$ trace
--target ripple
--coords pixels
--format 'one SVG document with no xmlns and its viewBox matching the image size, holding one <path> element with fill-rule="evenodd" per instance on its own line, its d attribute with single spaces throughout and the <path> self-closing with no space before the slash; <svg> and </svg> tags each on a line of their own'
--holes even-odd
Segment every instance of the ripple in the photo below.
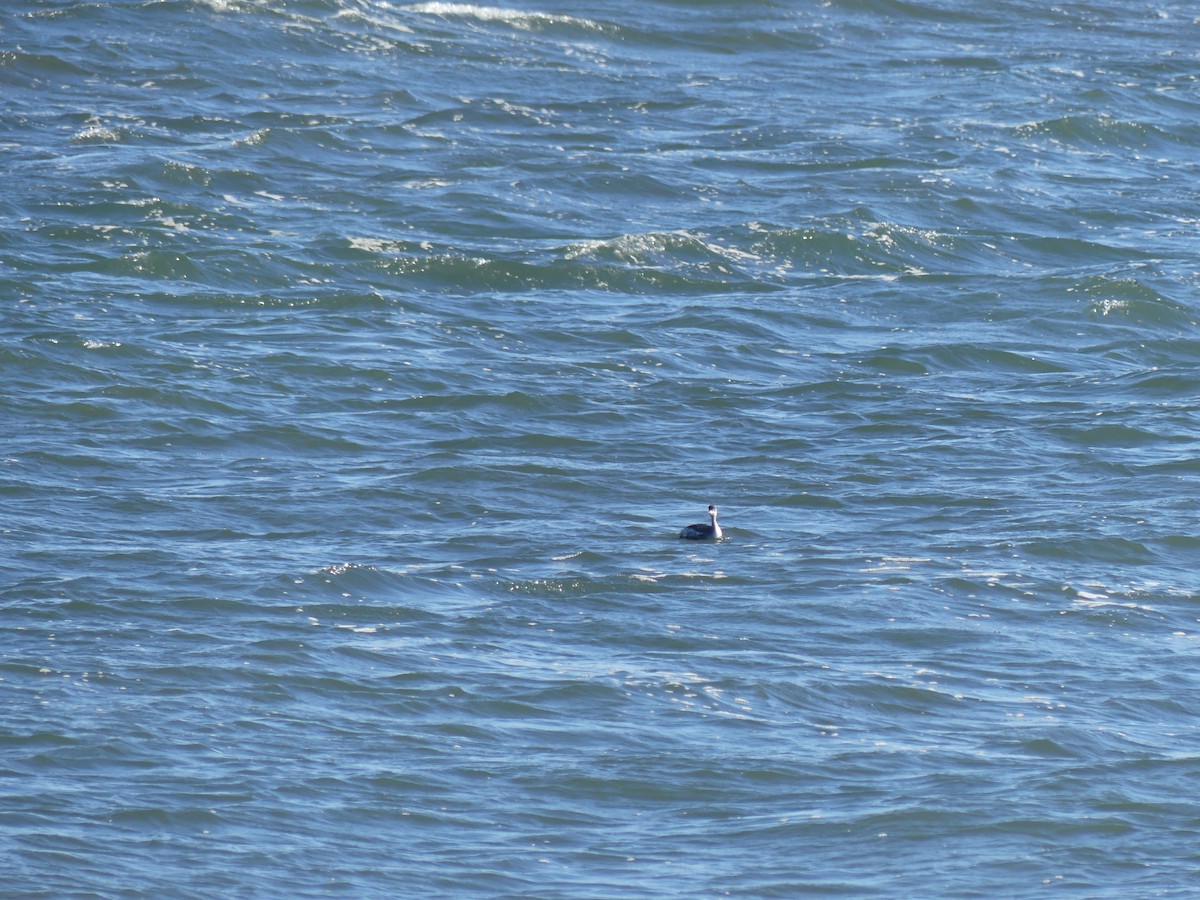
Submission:
<svg viewBox="0 0 1200 900">
<path fill-rule="evenodd" d="M 296 894 L 324 893 L 612 897 L 742 894 L 1030 896 L 1050 890 L 1097 898 L 1193 891 L 1196 526 L 1188 485 L 1195 474 L 1194 197 L 1194 69 L 1178 50 L 1187 17 L 1140 16 L 1107 1 L 1038 10 L 909 1 L 608 4 L 603 10 L 347 0 L 169 0 L 147 4 L 17 3 L 6 20 L 4 149 L 11 168 L 0 247 L 6 448 L 0 455 L 3 743 L 3 880 L 15 893 Z M 677 528 L 710 502 L 720 504 L 730 539 L 710 546 L 679 541 Z"/>
</svg>

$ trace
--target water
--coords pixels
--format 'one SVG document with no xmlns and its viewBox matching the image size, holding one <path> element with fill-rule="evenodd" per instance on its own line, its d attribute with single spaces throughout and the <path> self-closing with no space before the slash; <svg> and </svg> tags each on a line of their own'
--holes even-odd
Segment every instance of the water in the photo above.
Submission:
<svg viewBox="0 0 1200 900">
<path fill-rule="evenodd" d="M 833 2 L 400 4 L 366 0 L 14 0 L 0 13 L 3 438 L 0 474 L 0 892 L 12 897 L 485 896 L 1192 897 L 1199 876 L 1197 514 L 1200 24 L 1190 3 Z M 718 503 L 728 539 L 714 546 L 676 539 Z"/>
</svg>

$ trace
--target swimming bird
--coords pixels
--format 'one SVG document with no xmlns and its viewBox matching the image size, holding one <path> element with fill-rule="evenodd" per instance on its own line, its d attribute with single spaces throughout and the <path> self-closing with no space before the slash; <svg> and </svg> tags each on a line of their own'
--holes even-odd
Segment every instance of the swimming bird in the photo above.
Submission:
<svg viewBox="0 0 1200 900">
<path fill-rule="evenodd" d="M 696 540 L 720 540 L 723 535 L 722 529 L 717 522 L 717 508 L 712 505 L 708 505 L 708 512 L 710 519 L 710 523 L 691 524 L 682 529 L 680 533 L 680 538 Z"/>
</svg>

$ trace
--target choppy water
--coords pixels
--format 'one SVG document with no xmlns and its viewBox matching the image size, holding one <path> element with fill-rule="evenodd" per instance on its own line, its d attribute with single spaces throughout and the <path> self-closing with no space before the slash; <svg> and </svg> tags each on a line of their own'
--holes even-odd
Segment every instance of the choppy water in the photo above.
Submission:
<svg viewBox="0 0 1200 900">
<path fill-rule="evenodd" d="M 0 15 L 0 274 L 3 448 L 0 481 L 0 893 L 34 897 L 518 896 L 1191 897 L 1200 883 L 1198 538 L 1200 29 L 1192 3 L 834 0 L 827 2 L 388 3 L 377 0 L 12 0 Z M 709 546 L 674 537 L 718 503 L 728 540 Z"/>
</svg>

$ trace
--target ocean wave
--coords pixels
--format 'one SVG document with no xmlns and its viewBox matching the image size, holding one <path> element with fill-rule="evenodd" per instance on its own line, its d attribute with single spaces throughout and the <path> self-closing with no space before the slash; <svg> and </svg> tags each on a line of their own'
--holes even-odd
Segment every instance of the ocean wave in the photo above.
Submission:
<svg viewBox="0 0 1200 900">
<path fill-rule="evenodd" d="M 394 274 L 435 286 L 439 281 L 463 289 L 498 290 L 586 288 L 634 293 L 680 291 L 769 291 L 818 279 L 872 279 L 884 281 L 944 274 L 966 274 L 1011 266 L 1010 261 L 987 245 L 987 236 L 958 235 L 892 225 L 838 226 L 842 223 L 796 229 L 751 224 L 716 234 L 688 231 L 632 234 L 580 242 L 545 251 L 540 249 L 499 258 L 483 252 L 477 255 L 425 243 L 351 237 L 349 247 L 375 255 L 381 267 Z M 1111 261 L 1116 255 L 1101 248 L 1102 258 Z M 1062 259 L 1052 259 L 1056 267 L 1068 264 Z"/>
<path fill-rule="evenodd" d="M 498 22 L 520 30 L 541 31 L 562 27 L 585 32 L 611 33 L 617 30 L 614 26 L 584 18 L 560 14 L 533 12 L 512 8 L 445 2 L 426 2 L 406 5 L 399 8 L 407 12 L 444 18 L 463 18 L 486 22 Z"/>
<path fill-rule="evenodd" d="M 1170 328 L 1194 327 L 1197 323 L 1194 311 L 1186 305 L 1163 295 L 1137 278 L 1114 275 L 1089 276 L 1068 288 L 1069 292 L 1080 294 L 1088 300 L 1090 312 L 1100 317 L 1122 320 L 1140 325 Z"/>
<path fill-rule="evenodd" d="M 1029 139 L 1045 138 L 1073 146 L 1109 149 L 1147 150 L 1158 147 L 1164 149 L 1180 143 L 1190 146 L 1193 139 L 1178 137 L 1158 126 L 1132 121 L 1125 121 L 1103 113 L 1094 115 L 1072 115 L 1028 123 L 1009 129 L 1014 138 Z"/>
</svg>

